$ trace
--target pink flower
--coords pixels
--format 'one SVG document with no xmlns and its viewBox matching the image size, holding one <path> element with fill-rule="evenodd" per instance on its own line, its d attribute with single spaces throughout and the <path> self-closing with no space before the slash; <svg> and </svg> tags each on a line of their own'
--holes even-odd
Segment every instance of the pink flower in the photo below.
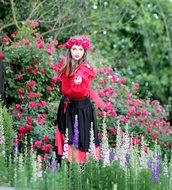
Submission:
<svg viewBox="0 0 172 190">
<path fill-rule="evenodd" d="M 56 39 L 54 42 L 54 46 L 57 46 L 58 45 L 58 41 Z"/>
<path fill-rule="evenodd" d="M 22 126 L 23 127 L 19 127 L 19 129 L 18 129 L 20 133 L 24 133 L 25 135 L 26 131 L 26 128 Z"/>
<path fill-rule="evenodd" d="M 43 141 L 47 143 L 47 141 L 48 143 L 50 139 L 49 136 L 44 136 Z"/>
<path fill-rule="evenodd" d="M 34 95 L 36 95 L 36 98 L 40 98 L 42 96 L 40 95 L 42 94 L 38 93 Z"/>
<path fill-rule="evenodd" d="M 118 82 L 119 79 L 118 76 L 114 75 L 112 77 L 112 82 L 114 83 Z"/>
<path fill-rule="evenodd" d="M 125 84 L 126 83 L 126 79 L 124 78 L 120 78 L 120 82 L 121 84 Z"/>
<path fill-rule="evenodd" d="M 22 39 L 22 43 L 23 42 L 25 46 L 30 46 L 31 44 L 31 42 L 27 39 Z"/>
<path fill-rule="evenodd" d="M 22 108 L 23 107 L 19 104 L 15 104 L 17 105 L 15 106 L 17 110 L 21 110 Z"/>
<path fill-rule="evenodd" d="M 34 145 L 34 150 L 36 148 L 40 148 L 42 144 L 42 142 L 40 141 L 35 141 L 33 147 Z"/>
<path fill-rule="evenodd" d="M 35 81 L 31 80 L 28 85 L 29 87 L 34 88 L 35 86 Z"/>
<path fill-rule="evenodd" d="M 134 86 L 134 88 L 138 90 L 139 88 L 140 90 L 140 85 L 137 83 L 135 83 Z"/>
<path fill-rule="evenodd" d="M 18 75 L 17 77 L 19 81 L 23 80 L 23 75 Z"/>
<path fill-rule="evenodd" d="M 41 115 L 43 119 L 46 119 L 47 117 L 47 115 L 45 114 L 43 114 Z"/>
<path fill-rule="evenodd" d="M 47 51 L 48 55 L 53 55 L 55 53 L 55 49 L 53 45 L 51 43 L 48 47 Z"/>
<path fill-rule="evenodd" d="M 19 133 L 18 136 L 19 141 L 20 139 L 24 138 L 25 134 L 26 133 Z"/>
<path fill-rule="evenodd" d="M 35 97 L 35 95 L 32 91 L 31 93 L 30 91 L 29 96 L 30 99 L 34 99 Z"/>
<path fill-rule="evenodd" d="M 1 61 L 5 59 L 5 55 L 4 54 L 0 54 L 0 59 Z"/>
<path fill-rule="evenodd" d="M 149 135 L 150 134 L 152 133 L 152 127 L 148 127 L 147 131 Z"/>
<path fill-rule="evenodd" d="M 156 140 L 159 138 L 158 134 L 154 133 L 153 135 L 153 139 Z"/>
<path fill-rule="evenodd" d="M 12 33 L 10 36 L 13 38 L 14 38 L 18 35 L 16 33 Z"/>
<path fill-rule="evenodd" d="M 26 121 L 26 122 L 28 125 L 32 125 L 33 119 L 32 117 L 28 117 Z"/>
<path fill-rule="evenodd" d="M 10 37 L 9 39 L 9 37 L 5 37 L 4 36 L 3 41 L 5 44 L 9 44 Z"/>
<path fill-rule="evenodd" d="M 37 107 L 37 106 L 36 102 L 30 102 L 29 105 L 31 109 L 33 109 Z"/>
<path fill-rule="evenodd" d="M 24 95 L 24 89 L 18 89 L 18 94 L 23 95 Z"/>
<path fill-rule="evenodd" d="M 110 130 L 111 133 L 114 134 L 115 134 L 115 128 L 113 126 Z"/>
<path fill-rule="evenodd" d="M 17 117 L 20 121 L 22 118 L 22 113 L 20 111 L 17 115 Z"/>
<path fill-rule="evenodd" d="M 44 49 L 45 45 L 44 47 L 44 42 L 43 41 L 40 37 L 38 38 L 37 39 L 37 47 L 40 49 Z"/>
<path fill-rule="evenodd" d="M 46 106 L 46 102 L 45 101 L 41 101 L 40 103 L 42 108 L 45 108 Z"/>
<path fill-rule="evenodd" d="M 26 131 L 28 134 L 31 130 L 32 132 L 33 126 L 29 125 L 27 126 L 26 127 Z"/>
<path fill-rule="evenodd" d="M 34 21 L 33 24 L 34 27 L 39 27 L 40 26 L 40 22 L 38 21 Z"/>
<path fill-rule="evenodd" d="M 133 144 L 139 146 L 141 145 L 141 141 L 140 140 L 137 136 L 133 138 Z"/>
</svg>

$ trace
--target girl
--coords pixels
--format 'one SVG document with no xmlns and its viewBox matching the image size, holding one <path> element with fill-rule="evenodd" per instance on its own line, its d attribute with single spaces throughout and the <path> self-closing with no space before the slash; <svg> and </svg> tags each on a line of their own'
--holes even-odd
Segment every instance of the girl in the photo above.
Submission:
<svg viewBox="0 0 172 190">
<path fill-rule="evenodd" d="M 89 150 L 90 136 L 90 131 L 92 126 L 94 132 L 95 154 L 96 159 L 100 159 L 99 150 L 99 143 L 95 109 L 92 101 L 94 101 L 97 107 L 101 108 L 105 108 L 105 103 L 101 99 L 91 88 L 92 79 L 96 78 L 96 74 L 93 68 L 89 63 L 87 59 L 87 51 L 93 49 L 90 41 L 88 37 L 84 36 L 77 37 L 73 37 L 66 42 L 64 47 L 67 49 L 67 54 L 65 59 L 61 60 L 60 64 L 59 75 L 61 86 L 62 97 L 59 105 L 57 119 L 57 124 L 55 140 L 55 145 L 57 148 L 57 154 L 59 158 L 63 155 L 64 149 L 64 143 L 66 135 L 68 140 L 67 151 L 67 158 L 70 163 L 73 157 L 79 163 L 85 163 L 88 161 L 86 156 Z"/>
</svg>

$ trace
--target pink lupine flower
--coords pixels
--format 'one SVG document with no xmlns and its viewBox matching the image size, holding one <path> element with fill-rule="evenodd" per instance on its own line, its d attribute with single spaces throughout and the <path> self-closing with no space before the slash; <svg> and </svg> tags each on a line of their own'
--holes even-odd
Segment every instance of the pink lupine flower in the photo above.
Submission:
<svg viewBox="0 0 172 190">
<path fill-rule="evenodd" d="M 31 24 L 35 27 L 39 27 L 40 26 L 40 22 L 39 21 L 35 21 Z"/>
<path fill-rule="evenodd" d="M 134 145 L 140 146 L 141 145 L 141 141 L 140 140 L 137 136 L 133 138 L 133 141 Z"/>
<path fill-rule="evenodd" d="M 56 39 L 53 44 L 55 45 L 53 46 L 58 46 L 58 41 Z"/>
<path fill-rule="evenodd" d="M 148 127 L 147 131 L 149 135 L 150 134 L 152 133 L 152 127 Z"/>
<path fill-rule="evenodd" d="M 44 49 L 45 48 L 43 40 L 39 37 L 38 39 L 37 37 L 37 47 L 40 49 Z"/>
<path fill-rule="evenodd" d="M 118 82 L 119 79 L 117 75 L 113 75 L 112 78 L 112 82 L 114 83 Z"/>
<path fill-rule="evenodd" d="M 24 138 L 25 134 L 26 133 L 19 133 L 18 136 L 19 141 L 20 139 Z"/>
</svg>

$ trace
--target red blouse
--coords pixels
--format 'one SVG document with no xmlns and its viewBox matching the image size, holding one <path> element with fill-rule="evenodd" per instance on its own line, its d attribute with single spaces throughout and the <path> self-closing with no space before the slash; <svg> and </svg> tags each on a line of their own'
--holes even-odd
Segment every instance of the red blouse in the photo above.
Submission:
<svg viewBox="0 0 172 190">
<path fill-rule="evenodd" d="M 96 79 L 96 74 L 94 70 L 90 65 L 86 64 L 81 64 L 78 69 L 73 76 L 69 76 L 61 75 L 61 88 L 62 94 L 70 99 L 82 99 L 90 96 L 91 98 L 95 103 L 97 107 L 105 108 L 106 105 L 102 100 L 91 88 L 92 81 L 95 77 Z"/>
</svg>

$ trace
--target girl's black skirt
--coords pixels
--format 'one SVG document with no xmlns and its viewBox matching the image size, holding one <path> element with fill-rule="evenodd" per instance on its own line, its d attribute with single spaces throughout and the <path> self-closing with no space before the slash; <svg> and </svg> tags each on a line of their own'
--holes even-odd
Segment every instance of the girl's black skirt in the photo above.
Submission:
<svg viewBox="0 0 172 190">
<path fill-rule="evenodd" d="M 96 115 L 95 111 L 94 106 L 89 97 L 83 100 L 70 100 L 64 96 L 62 96 L 59 106 L 58 111 L 57 118 L 57 122 L 59 129 L 60 133 L 66 134 L 66 130 L 68 127 L 68 144 L 72 145 L 74 140 L 74 131 L 75 117 L 77 114 L 78 118 L 78 132 L 79 130 L 78 139 L 78 149 L 82 150 L 83 151 L 87 151 L 89 150 L 90 136 L 90 130 L 92 125 L 94 133 L 94 140 L 95 146 L 99 146 L 98 132 L 96 119 Z M 93 124 L 91 125 L 91 121 Z"/>
</svg>

